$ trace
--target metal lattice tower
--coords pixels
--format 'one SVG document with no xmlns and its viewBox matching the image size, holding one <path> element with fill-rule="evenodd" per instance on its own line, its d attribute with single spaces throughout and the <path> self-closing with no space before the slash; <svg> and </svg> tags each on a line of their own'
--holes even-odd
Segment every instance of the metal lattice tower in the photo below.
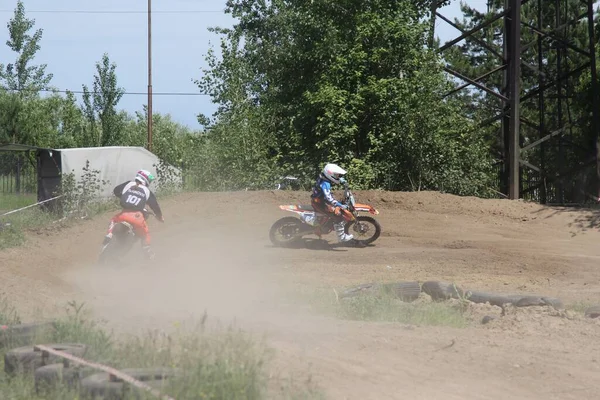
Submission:
<svg viewBox="0 0 600 400">
<path fill-rule="evenodd" d="M 438 49 L 441 53 L 467 38 L 471 40 L 496 57 L 499 63 L 484 74 L 474 78 L 466 76 L 448 66 L 444 70 L 465 83 L 445 95 L 451 95 L 467 88 L 476 88 L 500 100 L 503 106 L 501 112 L 482 122 L 482 127 L 501 121 L 502 152 L 501 163 L 501 180 L 502 191 L 510 200 L 526 196 L 543 203 L 550 202 L 562 203 L 573 201 L 576 196 L 572 190 L 565 199 L 565 183 L 586 168 L 593 167 L 593 171 L 587 174 L 593 178 L 593 183 L 578 188 L 586 197 L 598 196 L 600 186 L 599 141 L 600 117 L 599 87 L 596 65 L 596 34 L 594 24 L 594 0 L 581 0 L 577 3 L 567 0 L 505 0 L 504 7 L 474 28 L 466 30 L 442 15 L 434 6 L 435 16 L 461 32 L 460 36 L 447 42 Z M 574 94 L 569 92 L 569 85 L 564 83 L 588 71 L 591 75 L 592 115 L 591 130 L 592 136 L 584 147 L 570 153 L 570 157 L 566 157 L 565 148 L 573 149 L 568 133 L 582 121 L 572 121 L 570 107 Z M 480 35 L 481 31 L 499 20 L 503 21 L 503 50 L 501 54 Z M 587 49 L 579 47 L 570 40 L 569 31 L 574 25 L 587 22 L 588 39 Z M 498 92 L 482 83 L 486 78 L 499 71 L 503 71 L 502 91 Z M 522 6 L 536 1 L 538 13 L 535 23 L 522 20 Z M 524 70 L 537 76 L 537 85 L 524 93 L 521 86 Z M 521 55 L 529 49 L 537 52 L 537 65 L 532 65 L 522 60 Z M 571 65 L 569 54 L 574 52 L 584 56 L 585 62 L 580 65 Z M 556 63 L 553 67 L 555 72 L 552 76 L 543 72 L 552 52 Z M 536 40 L 529 43 L 522 43 L 522 30 L 529 30 L 535 34 Z M 554 6 L 554 21 L 544 21 L 543 8 Z M 536 122 L 523 116 L 522 109 L 532 109 L 539 117 Z M 522 155 L 526 152 L 536 152 L 537 165 L 527 162 Z M 558 147 L 556 159 L 548 159 L 546 153 L 549 145 Z M 547 111 L 548 102 L 553 102 L 555 109 L 553 113 Z M 493 10 L 492 1 L 488 0 L 487 5 L 488 12 Z M 524 143 L 524 132 L 528 132 L 528 142 Z"/>
</svg>

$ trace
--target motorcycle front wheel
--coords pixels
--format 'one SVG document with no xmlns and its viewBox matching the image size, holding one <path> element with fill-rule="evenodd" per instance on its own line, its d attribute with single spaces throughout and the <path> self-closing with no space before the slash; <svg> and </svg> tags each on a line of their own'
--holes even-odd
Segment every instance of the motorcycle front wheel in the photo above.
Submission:
<svg viewBox="0 0 600 400">
<path fill-rule="evenodd" d="M 369 216 L 357 216 L 355 220 L 346 223 L 344 228 L 346 234 L 352 234 L 355 240 L 365 245 L 371 244 L 373 242 L 381 235 L 381 226 L 377 220 Z"/>
<path fill-rule="evenodd" d="M 273 245 L 279 247 L 286 247 L 298 242 L 301 238 L 300 233 L 306 229 L 302 221 L 294 217 L 284 217 L 275 222 L 270 229 L 269 237 Z"/>
</svg>

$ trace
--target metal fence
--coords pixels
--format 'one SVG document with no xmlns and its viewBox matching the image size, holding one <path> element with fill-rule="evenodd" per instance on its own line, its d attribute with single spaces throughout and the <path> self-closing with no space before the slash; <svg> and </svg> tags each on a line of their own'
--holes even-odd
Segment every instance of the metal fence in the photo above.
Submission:
<svg viewBox="0 0 600 400">
<path fill-rule="evenodd" d="M 0 152 L 0 211 L 5 211 L 25 206 L 36 202 L 37 196 L 37 172 L 35 154 L 26 152 Z"/>
<path fill-rule="evenodd" d="M 520 181 L 520 191 L 524 200 L 531 201 L 543 204 L 556 205 L 580 205 L 597 202 L 594 197 L 598 194 L 593 192 L 595 175 L 595 164 L 571 174 L 564 173 L 565 178 L 553 179 L 545 179 L 538 173 L 521 168 Z M 495 165 L 495 186 L 494 190 L 498 192 L 502 191 L 503 175 L 503 165 L 499 163 Z M 507 198 L 503 195 L 498 197 Z"/>
</svg>

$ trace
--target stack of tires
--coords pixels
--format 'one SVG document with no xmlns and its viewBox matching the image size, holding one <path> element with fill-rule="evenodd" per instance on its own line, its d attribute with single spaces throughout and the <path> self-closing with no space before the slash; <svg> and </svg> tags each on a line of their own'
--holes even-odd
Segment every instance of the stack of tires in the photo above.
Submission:
<svg viewBox="0 0 600 400">
<path fill-rule="evenodd" d="M 35 388 L 39 395 L 53 391 L 60 387 L 79 392 L 82 398 L 119 400 L 127 398 L 138 398 L 137 394 L 141 394 L 138 389 L 107 373 L 100 372 L 96 369 L 71 363 L 67 360 L 48 353 L 36 350 L 34 345 L 22 345 L 26 343 L 36 343 L 36 337 L 41 337 L 45 333 L 55 328 L 53 323 L 32 323 L 10 326 L 0 325 L 0 348 L 9 349 L 4 356 L 4 372 L 10 379 L 20 375 L 32 377 L 35 383 Z M 120 370 L 126 374 L 160 391 L 165 386 L 169 378 L 179 375 L 176 369 L 161 368 L 137 368 Z M 89 346 L 81 343 L 51 343 L 44 346 L 84 359 Z"/>
</svg>

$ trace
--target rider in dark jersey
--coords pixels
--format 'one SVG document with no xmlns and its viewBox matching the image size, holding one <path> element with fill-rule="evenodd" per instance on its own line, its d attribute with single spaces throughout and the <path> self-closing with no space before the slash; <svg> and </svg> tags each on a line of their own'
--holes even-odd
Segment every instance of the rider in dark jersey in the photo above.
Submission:
<svg viewBox="0 0 600 400">
<path fill-rule="evenodd" d="M 145 170 L 138 171 L 134 180 L 125 182 L 115 187 L 113 191 L 114 195 L 119 198 L 122 211 L 112 218 L 104 243 L 105 244 L 112 239 L 112 231 L 115 225 L 120 222 L 125 221 L 132 225 L 137 235 L 141 237 L 142 241 L 142 248 L 150 259 L 154 256 L 151 250 L 149 229 L 144 217 L 143 212 L 147 204 L 153 210 L 158 220 L 164 222 L 162 211 L 154 194 L 149 188 L 154 178 L 152 174 Z"/>
</svg>

